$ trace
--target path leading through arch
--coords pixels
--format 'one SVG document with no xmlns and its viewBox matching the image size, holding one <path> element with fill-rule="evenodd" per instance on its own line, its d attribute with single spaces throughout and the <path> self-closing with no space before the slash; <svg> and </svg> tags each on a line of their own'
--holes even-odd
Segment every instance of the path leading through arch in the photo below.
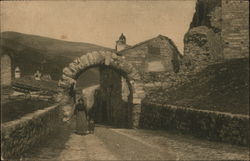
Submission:
<svg viewBox="0 0 250 161">
<path fill-rule="evenodd" d="M 82 56 L 74 60 L 69 66 L 64 68 L 62 78 L 58 83 L 59 87 L 59 92 L 58 99 L 60 102 L 65 104 L 70 103 L 69 88 L 74 84 L 81 73 L 92 67 L 100 65 L 104 65 L 112 68 L 116 70 L 121 72 L 122 74 L 126 76 L 127 81 L 131 86 L 132 100 L 131 115 L 128 120 L 129 126 L 134 128 L 139 127 L 140 114 L 141 110 L 141 102 L 145 95 L 142 81 L 139 72 L 134 68 L 132 64 L 128 62 L 125 58 L 114 53 L 107 51 L 106 52 L 102 51 L 97 52 L 95 51 Z M 68 112 L 63 115 L 66 117 L 70 117 L 71 112 Z"/>
</svg>

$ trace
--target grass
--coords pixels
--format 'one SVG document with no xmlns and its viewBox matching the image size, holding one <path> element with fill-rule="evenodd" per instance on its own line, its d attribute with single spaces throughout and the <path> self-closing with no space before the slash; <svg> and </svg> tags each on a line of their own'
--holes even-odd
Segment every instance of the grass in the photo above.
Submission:
<svg viewBox="0 0 250 161">
<path fill-rule="evenodd" d="M 57 91 L 58 83 L 57 81 L 49 80 L 50 81 L 40 80 L 34 80 L 33 78 L 27 77 L 22 77 L 24 78 L 16 79 L 14 80 L 12 84 L 15 87 L 23 87 L 36 90 L 42 90 L 55 92 Z"/>
<path fill-rule="evenodd" d="M 62 73 L 62 69 L 67 66 L 76 58 L 86 54 L 87 53 L 93 51 L 101 51 L 99 50 L 107 51 L 111 51 L 112 49 L 93 44 L 85 43 L 64 41 L 41 36 L 31 35 L 14 32 L 0 32 L 0 55 L 7 52 L 11 56 L 14 66 L 19 66 L 23 75 L 32 75 L 38 70 L 42 71 L 42 74 L 50 74 L 53 80 L 60 80 Z"/>
<path fill-rule="evenodd" d="M 65 146 L 66 142 L 69 140 L 70 134 L 71 134 L 73 130 L 72 127 L 66 126 L 68 125 L 61 124 L 57 129 L 57 131 L 46 138 L 39 144 L 36 145 L 31 149 L 25 153 L 24 153 L 22 158 L 25 160 L 29 161 L 42 160 L 47 160 L 47 161 L 51 160 L 55 160 L 66 147 Z"/>
<path fill-rule="evenodd" d="M 211 65 L 206 68 L 201 72 L 190 78 L 191 81 L 176 89 L 170 89 L 166 91 L 157 89 L 154 93 L 159 97 L 158 103 L 178 105 L 181 106 L 188 107 L 205 110 L 210 110 L 214 111 L 227 112 L 235 114 L 240 114 L 249 115 L 249 59 L 236 59 L 234 60 L 229 60 L 223 63 Z"/>
<path fill-rule="evenodd" d="M 9 102 L 7 102 L 1 105 L 1 122 L 3 123 L 21 118 L 23 116 L 26 114 L 34 112 L 37 110 L 42 109 L 51 105 L 52 105 L 52 102 L 37 100 L 29 100 L 23 99 L 25 100 L 17 100 Z"/>
</svg>

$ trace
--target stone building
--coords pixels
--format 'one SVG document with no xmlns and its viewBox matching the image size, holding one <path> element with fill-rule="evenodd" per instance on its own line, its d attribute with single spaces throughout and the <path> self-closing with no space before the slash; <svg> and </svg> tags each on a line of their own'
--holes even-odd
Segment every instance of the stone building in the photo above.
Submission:
<svg viewBox="0 0 250 161">
<path fill-rule="evenodd" d="M 167 37 L 162 35 L 159 35 L 155 37 L 126 48 L 120 51 L 116 51 L 118 55 L 122 56 L 129 62 L 138 70 L 141 75 L 144 86 L 144 91 L 149 91 L 154 88 L 161 86 L 168 81 L 163 77 L 167 74 L 173 74 L 178 73 L 179 69 L 180 69 L 180 65 L 179 61 L 182 56 L 178 49 L 172 40 Z"/>
<path fill-rule="evenodd" d="M 133 46 L 126 45 L 126 37 L 122 33 L 118 41 L 116 41 L 116 51 L 118 55 L 123 57 L 123 58 L 134 66 L 141 76 L 141 77 L 145 79 L 152 80 L 147 75 L 160 76 L 164 73 L 177 73 L 179 70 L 179 58 L 181 55 L 174 43 L 170 39 L 165 36 L 160 35 L 151 39 L 144 41 Z M 131 110 L 130 106 L 132 102 L 140 104 L 140 100 L 132 100 L 132 86 L 127 80 L 126 74 L 106 66 L 100 66 L 100 85 L 101 95 L 99 95 L 99 98 L 102 110 L 101 122 L 108 122 L 112 124 L 118 126 L 128 126 L 128 124 L 131 124 L 129 116 L 131 116 Z M 140 81 L 144 84 L 142 91 L 139 95 L 145 95 L 144 90 L 147 92 L 148 88 L 149 89 L 161 84 L 153 84 L 153 86 L 150 86 L 150 82 L 143 80 Z"/>
<path fill-rule="evenodd" d="M 135 45 L 126 48 L 122 50 L 117 50 L 117 54 L 121 56 L 124 56 L 126 60 L 132 63 L 140 72 L 140 73 L 157 72 L 178 72 L 179 70 L 179 61 L 178 59 L 181 55 L 173 41 L 168 38 L 168 37 L 161 35 L 158 36 L 153 38 L 139 43 Z"/>
</svg>

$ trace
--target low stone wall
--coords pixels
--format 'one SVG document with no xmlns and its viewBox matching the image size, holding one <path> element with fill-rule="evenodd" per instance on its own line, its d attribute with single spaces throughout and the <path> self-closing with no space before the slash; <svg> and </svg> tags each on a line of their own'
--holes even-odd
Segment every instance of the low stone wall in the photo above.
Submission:
<svg viewBox="0 0 250 161">
<path fill-rule="evenodd" d="M 40 143 L 41 141 L 51 134 L 56 131 L 57 128 L 61 121 L 60 117 L 59 116 L 60 112 L 59 111 L 59 105 L 54 105 L 44 109 L 36 111 L 36 112 L 28 114 L 20 119 L 8 122 L 5 123 L 1 125 L 1 147 L 2 157 L 6 159 L 13 159 L 21 157 L 22 153 L 26 152 L 28 150 L 33 146 Z"/>
<path fill-rule="evenodd" d="M 245 115 L 239 115 L 227 113 L 210 111 L 179 107 L 170 105 L 165 105 L 146 103 L 144 102 L 142 105 L 142 110 L 140 122 L 140 127 L 143 128 L 156 129 L 160 129 L 176 131 L 193 135 L 198 137 L 205 138 L 212 141 L 218 141 L 246 146 L 249 146 L 249 116 Z"/>
</svg>

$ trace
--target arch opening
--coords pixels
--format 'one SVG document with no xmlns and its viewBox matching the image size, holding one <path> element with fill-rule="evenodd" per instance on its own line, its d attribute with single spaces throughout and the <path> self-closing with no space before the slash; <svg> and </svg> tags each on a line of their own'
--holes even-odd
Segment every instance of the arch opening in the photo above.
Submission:
<svg viewBox="0 0 250 161">
<path fill-rule="evenodd" d="M 116 126 L 131 127 L 135 128 L 139 126 L 140 109 L 141 101 L 144 97 L 143 85 L 140 78 L 139 74 L 133 66 L 122 57 L 118 56 L 114 53 L 110 52 L 105 52 L 101 51 L 99 52 L 94 52 L 84 55 L 70 63 L 68 67 L 64 68 L 62 78 L 59 82 L 59 90 L 61 99 L 58 100 L 64 101 L 67 100 L 66 103 L 70 103 L 70 99 L 68 93 L 71 86 L 76 83 L 81 74 L 92 68 L 98 67 L 100 72 L 100 86 L 99 93 L 95 97 L 100 104 L 99 105 L 102 112 L 98 112 L 104 117 L 102 119 L 99 115 L 99 120 L 96 121 L 106 122 L 110 123 Z M 128 92 L 126 103 L 123 102 L 122 92 L 123 84 L 127 84 Z M 107 115 L 103 114 L 105 111 L 105 107 Z M 123 116 L 119 115 L 123 112 Z M 111 82 L 116 81 L 115 84 Z M 120 108 L 125 106 L 127 108 Z M 111 76 L 106 78 L 107 75 Z M 102 97 L 103 94 L 106 98 Z"/>
<path fill-rule="evenodd" d="M 132 89 L 126 76 L 121 74 L 118 70 L 106 65 L 99 65 L 99 84 L 82 90 L 83 95 L 88 99 L 86 99 L 90 113 L 95 121 L 100 124 L 104 124 L 113 126 L 118 127 L 129 127 L 131 114 L 131 107 L 133 98 L 132 97 Z M 78 79 L 76 84 L 79 83 Z"/>
</svg>

